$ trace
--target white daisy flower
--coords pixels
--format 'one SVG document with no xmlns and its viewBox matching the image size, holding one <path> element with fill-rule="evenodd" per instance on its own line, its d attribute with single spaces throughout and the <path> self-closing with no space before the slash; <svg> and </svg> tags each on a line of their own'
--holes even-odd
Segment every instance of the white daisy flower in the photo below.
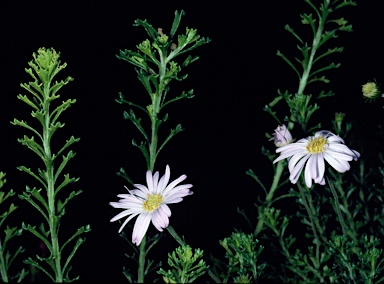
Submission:
<svg viewBox="0 0 384 284">
<path fill-rule="evenodd" d="M 312 178 L 316 184 L 317 183 L 323 185 L 325 184 L 324 176 L 325 168 L 324 158 L 336 171 L 343 173 L 350 169 L 349 161 L 356 160 L 361 156 L 357 151 L 349 149 L 344 143 L 343 139 L 329 131 L 323 130 L 315 133 L 315 136 L 301 139 L 296 142 L 276 149 L 277 153 L 281 152 L 281 154 L 278 158 L 274 160 L 274 163 L 286 158 L 289 158 L 289 164 L 288 166 L 290 174 L 289 180 L 295 185 L 306 163 L 304 175 L 306 184 L 309 189 L 312 185 Z"/>
<path fill-rule="evenodd" d="M 124 217 L 128 216 L 120 228 L 118 233 L 120 233 L 127 223 L 136 216 L 138 216 L 135 223 L 132 236 L 132 242 L 138 246 L 139 245 L 147 230 L 151 221 L 156 228 L 161 231 L 169 225 L 169 217 L 171 216 L 171 212 L 167 204 L 178 203 L 182 201 L 185 196 L 193 194 L 190 190 L 192 184 L 177 185 L 181 182 L 186 179 L 187 175 L 183 175 L 169 184 L 168 184 L 170 177 L 170 169 L 167 164 L 165 174 L 159 181 L 159 172 L 155 172 L 153 176 L 151 171 L 147 171 L 146 175 L 147 185 L 135 184 L 136 189 L 130 190 L 128 188 L 128 194 L 120 194 L 116 196 L 122 198 L 117 202 L 110 202 L 110 205 L 116 208 L 126 209 L 111 219 L 110 222 L 113 222 Z"/>
</svg>

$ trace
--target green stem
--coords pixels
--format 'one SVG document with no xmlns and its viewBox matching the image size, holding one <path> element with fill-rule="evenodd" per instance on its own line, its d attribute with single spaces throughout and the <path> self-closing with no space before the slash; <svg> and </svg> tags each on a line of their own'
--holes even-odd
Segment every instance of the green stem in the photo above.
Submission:
<svg viewBox="0 0 384 284">
<path fill-rule="evenodd" d="M 4 258 L 4 249 L 2 245 L 1 240 L 0 241 L 0 269 L 2 280 L 4 283 L 8 283 L 9 282 L 7 272 L 7 270 Z"/>
<path fill-rule="evenodd" d="M 310 219 L 311 226 L 314 236 L 315 240 L 314 242 L 316 245 L 316 259 L 315 268 L 312 272 L 319 278 L 320 283 L 324 283 L 324 278 L 321 273 L 320 268 L 320 251 L 321 241 L 318 234 L 317 230 L 320 227 L 315 225 L 315 224 L 319 225 L 319 223 L 316 212 L 313 211 L 314 207 L 313 206 L 312 198 L 308 198 L 309 195 L 310 197 L 310 192 L 306 191 L 298 182 L 299 191 L 308 215 Z M 321 233 L 323 231 L 319 231 L 320 235 L 323 236 Z"/>
<path fill-rule="evenodd" d="M 285 166 L 285 162 L 284 160 L 280 160 L 277 164 L 274 177 L 273 182 L 269 191 L 266 197 L 266 205 L 261 207 L 259 211 L 259 216 L 261 213 L 262 215 L 265 208 L 269 208 L 272 202 L 273 197 L 275 192 L 278 187 L 279 183 L 281 177 Z M 264 221 L 260 217 L 254 232 L 254 236 L 258 236 L 259 234 L 263 229 Z"/>
<path fill-rule="evenodd" d="M 170 224 L 166 229 L 168 230 L 168 231 L 172 236 L 181 246 L 185 246 L 186 244 L 179 236 Z"/>
<path fill-rule="evenodd" d="M 49 92 L 50 86 L 49 82 L 44 86 L 45 100 L 44 108 L 45 114 L 45 123 L 43 131 L 43 142 L 47 180 L 47 192 L 49 212 L 49 226 L 51 238 L 52 252 L 53 257 L 55 264 L 55 281 L 58 283 L 63 283 L 63 278 L 61 264 L 61 258 L 59 242 L 58 237 L 58 222 L 55 210 L 55 190 L 54 169 L 51 152 L 50 145 L 50 125 L 51 125 L 49 109 L 50 104 L 48 100 L 49 96 Z"/>
<path fill-rule="evenodd" d="M 340 224 L 341 224 L 343 234 L 346 238 L 348 236 L 347 233 L 347 228 L 343 218 L 342 213 L 340 209 L 340 205 L 339 203 L 337 194 L 334 188 L 333 184 L 329 179 L 327 176 L 327 180 L 332 193 L 334 197 L 335 206 L 334 207 L 339 219 Z"/>
<path fill-rule="evenodd" d="M 139 258 L 138 277 L 138 283 L 144 283 L 144 281 L 145 273 L 144 275 L 145 270 L 145 266 L 146 248 L 146 236 L 145 234 L 140 244 L 140 248 L 139 246 L 140 251 Z"/>
<path fill-rule="evenodd" d="M 320 45 L 321 40 L 323 33 L 324 26 L 326 21 L 328 8 L 329 3 L 326 1 L 324 1 L 325 4 L 323 8 L 323 14 L 321 18 L 319 15 L 319 23 L 316 34 L 313 41 L 311 49 L 311 53 L 308 62 L 304 68 L 303 74 L 302 74 L 299 85 L 298 94 L 303 94 L 304 91 L 309 79 L 310 73 L 313 63 L 316 52 Z"/>
<path fill-rule="evenodd" d="M 166 56 L 162 53 L 161 49 L 158 49 L 160 57 L 159 68 L 159 86 L 155 94 L 152 95 L 152 107 L 150 115 L 151 119 L 151 141 L 149 147 L 149 160 L 148 169 L 153 173 L 157 155 L 157 149 L 158 137 L 157 135 L 159 123 L 158 114 L 160 112 L 160 108 L 161 100 L 165 86 L 164 82 L 166 71 L 166 63 L 167 65 Z M 142 239 L 140 246 L 138 274 L 138 283 L 144 283 L 145 274 L 146 240 L 146 235 Z"/>
</svg>

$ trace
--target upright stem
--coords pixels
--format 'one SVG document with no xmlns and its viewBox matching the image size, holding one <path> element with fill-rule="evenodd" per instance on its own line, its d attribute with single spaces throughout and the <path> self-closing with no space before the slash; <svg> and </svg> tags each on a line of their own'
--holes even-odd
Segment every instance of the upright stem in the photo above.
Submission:
<svg viewBox="0 0 384 284">
<path fill-rule="evenodd" d="M 45 116 L 45 123 L 43 135 L 43 142 L 45 161 L 46 170 L 47 178 L 47 192 L 49 212 L 49 225 L 51 238 L 52 250 L 53 257 L 55 264 L 55 274 L 57 283 L 62 283 L 63 281 L 61 263 L 61 257 L 58 236 L 57 228 L 58 222 L 56 214 L 55 205 L 54 167 L 53 164 L 51 151 L 50 146 L 50 124 L 49 101 L 48 101 L 50 85 L 51 84 L 47 83 L 44 89 L 45 95 L 45 102 L 44 106 Z"/>
<path fill-rule="evenodd" d="M 4 249 L 2 245 L 1 240 L 0 241 L 0 268 L 2 280 L 4 283 L 8 283 L 9 282 L 7 273 L 7 269 L 5 265 L 4 254 Z"/>
<path fill-rule="evenodd" d="M 145 264 L 146 250 L 145 251 L 146 243 L 146 236 L 145 234 L 140 244 L 139 264 L 138 269 L 138 283 L 144 283 L 144 279 L 145 275 L 144 272 L 145 268 Z"/>
<path fill-rule="evenodd" d="M 316 212 L 313 212 L 314 207 L 313 209 L 312 199 L 308 200 L 307 195 L 311 195 L 306 192 L 305 192 L 304 188 L 298 183 L 299 190 L 305 207 L 308 215 L 310 219 L 311 227 L 315 238 L 316 250 L 316 261 L 315 265 L 316 271 L 313 271 L 320 281 L 320 283 L 324 283 L 324 278 L 321 273 L 320 268 L 320 251 L 321 241 L 318 233 L 316 227 L 319 228 L 319 222 L 317 217 Z M 319 232 L 323 238 L 322 232 L 323 231 L 319 231 Z"/>
<path fill-rule="evenodd" d="M 274 194 L 277 188 L 284 169 L 285 162 L 284 160 L 280 160 L 277 164 L 274 177 L 273 182 L 269 191 L 266 197 L 266 205 L 261 207 L 260 209 L 263 210 L 270 207 Z M 254 232 L 254 236 L 257 236 L 263 229 L 264 221 L 260 217 Z M 259 211 L 259 215 L 264 213 Z"/>
<path fill-rule="evenodd" d="M 344 236 L 347 237 L 347 228 L 343 218 L 342 213 L 340 209 L 340 205 L 339 203 L 337 194 L 334 188 L 333 183 L 327 178 L 327 180 L 330 188 L 334 197 L 335 206 L 335 210 L 338 216 L 339 221 L 342 227 L 342 231 Z"/>
<path fill-rule="evenodd" d="M 160 105 L 163 92 L 165 87 L 164 82 L 166 71 L 166 63 L 167 65 L 166 56 L 162 53 L 161 49 L 158 49 L 160 57 L 159 74 L 159 85 L 156 93 L 152 95 L 152 109 L 150 114 L 151 120 L 151 141 L 149 147 L 149 159 L 148 170 L 153 172 L 157 156 L 157 145 L 158 139 L 157 135 L 158 127 L 158 114 L 160 111 Z M 138 283 L 144 283 L 145 273 L 146 244 L 146 236 L 145 234 L 139 247 L 139 255 L 138 278 Z"/>
<path fill-rule="evenodd" d="M 308 63 L 304 68 L 303 74 L 302 74 L 299 85 L 298 94 L 303 94 L 305 88 L 307 84 L 309 78 L 315 55 L 321 41 L 322 36 L 324 27 L 326 21 L 328 8 L 329 3 L 325 3 L 325 7 L 323 9 L 323 13 L 322 17 L 319 17 L 319 23 L 316 34 L 313 41 L 311 49 L 311 53 L 309 58 Z"/>
</svg>

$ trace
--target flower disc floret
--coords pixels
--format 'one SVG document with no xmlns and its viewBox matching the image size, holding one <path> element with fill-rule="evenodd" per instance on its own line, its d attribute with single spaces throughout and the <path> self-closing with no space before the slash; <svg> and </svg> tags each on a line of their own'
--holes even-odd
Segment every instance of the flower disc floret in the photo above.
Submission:
<svg viewBox="0 0 384 284">
<path fill-rule="evenodd" d="M 192 184 L 187 184 L 177 185 L 181 182 L 186 179 L 186 175 L 182 175 L 177 179 L 169 183 L 170 177 L 170 169 L 167 164 L 165 173 L 159 181 L 159 172 L 155 172 L 152 176 L 152 171 L 147 171 L 146 175 L 147 185 L 135 184 L 136 189 L 128 190 L 128 194 L 120 194 L 116 196 L 122 198 L 117 202 L 110 202 L 110 205 L 115 208 L 125 209 L 109 221 L 113 222 L 127 216 L 119 231 L 119 234 L 130 220 L 137 216 L 132 235 L 132 242 L 138 246 L 141 242 L 151 222 L 160 232 L 169 225 L 169 218 L 172 214 L 167 204 L 177 203 L 181 202 L 185 196 L 193 194 L 190 190 Z"/>
<path fill-rule="evenodd" d="M 292 143 L 276 149 L 276 152 L 281 154 L 274 162 L 275 163 L 286 158 L 289 159 L 288 167 L 290 174 L 289 180 L 295 184 L 298 180 L 305 165 L 304 176 L 306 185 L 309 189 L 312 185 L 312 179 L 316 183 L 323 185 L 325 184 L 324 174 L 325 172 L 325 164 L 324 160 L 328 162 L 335 170 L 342 173 L 348 171 L 350 168 L 349 161 L 356 160 L 360 157 L 360 154 L 356 151 L 349 148 L 345 145 L 343 139 L 329 131 L 324 130 L 316 132 L 314 136 L 298 140 L 296 143 Z"/>
<path fill-rule="evenodd" d="M 143 209 L 146 211 L 151 212 L 159 207 L 163 201 L 163 199 L 161 195 L 159 194 L 155 194 L 149 195 L 148 193 L 147 198 L 147 199 L 143 204 Z"/>
<path fill-rule="evenodd" d="M 319 136 L 315 138 L 310 138 L 309 141 L 308 146 L 307 144 L 306 148 L 310 154 L 311 152 L 312 154 L 324 152 L 325 148 L 326 150 L 327 143 L 327 139 L 321 136 Z"/>
</svg>

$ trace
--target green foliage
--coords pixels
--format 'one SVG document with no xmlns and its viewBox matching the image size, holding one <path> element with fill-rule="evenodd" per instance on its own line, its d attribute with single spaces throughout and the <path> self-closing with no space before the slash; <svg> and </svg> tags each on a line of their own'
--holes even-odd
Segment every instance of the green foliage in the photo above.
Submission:
<svg viewBox="0 0 384 284">
<path fill-rule="evenodd" d="M 20 253 L 24 252 L 24 250 L 21 246 L 15 251 L 13 255 L 7 249 L 7 245 L 9 240 L 16 236 L 20 236 L 23 230 L 16 227 L 10 228 L 8 225 L 5 230 L 5 237 L 2 241 L 0 238 L 0 266 L 1 280 L 6 283 L 11 281 L 17 278 L 17 282 L 21 282 L 24 277 L 28 274 L 24 269 L 15 276 L 9 276 L 9 268 L 14 260 Z M 7 211 L 3 212 L 0 216 L 0 228 L 3 228 L 3 224 L 7 217 L 18 208 L 12 203 Z M 10 197 L 14 196 L 15 192 L 11 189 L 10 191 L 6 192 L 0 191 L 0 206 L 6 200 Z M 6 183 L 5 174 L 6 173 L 0 172 L 0 189 Z"/>
<path fill-rule="evenodd" d="M 137 258 L 137 257 L 140 253 L 140 252 L 137 246 L 132 243 L 131 239 L 128 238 L 124 232 L 123 230 L 120 235 L 129 245 L 132 248 L 134 252 L 131 254 L 125 254 L 125 255 L 129 260 L 133 260 L 136 264 L 138 263 Z M 148 258 L 145 264 L 144 276 L 145 276 L 161 267 L 162 263 L 161 261 L 158 263 L 154 265 L 154 261 Z M 147 240 L 146 241 L 146 245 L 147 243 L 148 247 L 145 252 L 147 255 L 149 252 L 157 242 L 161 239 L 162 235 L 163 234 L 157 234 Z M 131 273 L 129 268 L 123 267 L 123 273 L 125 277 L 129 283 L 135 283 L 135 278 Z M 158 279 L 155 279 L 154 282 L 157 282 Z M 133 227 L 129 224 L 128 225 L 129 227 Z"/>
<path fill-rule="evenodd" d="M 177 248 L 173 252 L 168 254 L 168 264 L 174 269 L 166 271 L 161 268 L 158 272 L 159 274 L 163 275 L 163 280 L 167 283 L 192 283 L 198 278 L 206 273 L 208 267 L 203 259 L 203 251 L 199 249 L 195 249 L 194 253 L 191 247 L 187 245 L 184 245 Z"/>
<path fill-rule="evenodd" d="M 116 101 L 121 104 L 127 104 L 148 115 L 151 121 L 151 132 L 147 132 L 141 124 L 141 120 L 131 108 L 128 112 L 124 112 L 124 118 L 130 120 L 136 127 L 144 137 L 144 141 L 138 143 L 132 139 L 132 144 L 142 152 L 146 160 L 148 169 L 152 169 L 157 156 L 170 139 L 183 130 L 182 126 L 179 124 L 174 128 L 160 145 L 157 136 L 159 127 L 168 119 L 168 113 L 160 118 L 160 112 L 169 104 L 185 98 L 194 98 L 193 90 L 184 91 L 178 96 L 171 98 L 166 98 L 170 90 L 169 84 L 173 79 L 180 81 L 186 78 L 188 74 L 180 75 L 182 69 L 198 59 L 200 57 L 190 55 L 178 62 L 174 61 L 177 58 L 182 58 L 182 54 L 189 52 L 202 45 L 211 42 L 209 38 L 200 37 L 197 33 L 197 29 L 186 28 L 185 34 L 175 36 L 182 17 L 185 13 L 176 11 L 174 20 L 169 35 L 166 35 L 161 28 L 155 29 L 145 20 L 136 20 L 134 26 L 141 26 L 146 30 L 149 37 L 137 46 L 138 51 L 125 50 L 121 50 L 117 58 L 126 61 L 135 66 L 135 68 L 138 78 L 143 85 L 149 96 L 151 102 L 145 108 L 125 99 L 121 93 Z"/>
<path fill-rule="evenodd" d="M 333 12 L 343 7 L 356 5 L 355 1 L 344 1 L 341 4 L 339 0 L 325 0 L 321 3 L 319 8 L 314 5 L 311 0 L 303 0 L 309 5 L 313 12 L 308 14 L 304 13 L 300 15 L 302 24 L 310 26 L 312 33 L 312 43 L 302 38 L 288 25 L 285 26 L 285 30 L 292 34 L 299 42 L 298 48 L 301 54 L 301 58 L 294 57 L 297 64 L 278 50 L 276 55 L 283 59 L 294 71 L 297 75 L 299 80 L 299 87 L 296 93 L 292 93 L 287 91 L 283 93 L 278 90 L 278 96 L 268 105 L 263 109 L 269 113 L 281 124 L 281 121 L 271 109 L 278 102 L 282 99 L 286 101 L 291 113 L 290 117 L 285 119 L 289 123 L 288 127 L 291 131 L 297 122 L 305 132 L 307 131 L 306 127 L 310 118 L 315 111 L 319 109 L 318 104 L 311 105 L 312 94 L 305 94 L 305 90 L 308 85 L 315 82 L 329 83 L 330 81 L 322 72 L 340 67 L 340 63 L 333 63 L 317 66 L 322 62 L 324 58 L 328 58 L 329 56 L 343 51 L 343 47 L 336 47 L 323 50 L 322 46 L 331 39 L 338 37 L 338 33 L 343 31 L 352 32 L 352 27 L 344 18 L 334 19 L 329 19 Z M 332 96 L 333 92 L 327 92 L 321 91 L 317 98 Z"/>
<path fill-rule="evenodd" d="M 226 269 L 222 269 L 223 264 L 214 259 L 214 265 L 210 272 L 211 277 L 218 283 L 226 283 L 230 282 L 239 283 L 253 283 L 257 281 L 266 265 L 264 264 L 258 264 L 258 258 L 264 247 L 258 244 L 259 241 L 251 234 L 246 234 L 242 232 L 233 232 L 231 236 L 220 241 L 220 245 L 226 250 L 226 257 L 229 263 L 225 264 Z"/>
<path fill-rule="evenodd" d="M 33 60 L 29 62 L 30 68 L 24 69 L 32 77 L 33 81 L 21 84 L 22 88 L 29 92 L 29 96 L 20 94 L 17 98 L 33 108 L 31 115 L 38 120 L 40 127 L 33 127 L 23 120 L 14 119 L 11 123 L 25 128 L 32 132 L 34 136 L 29 137 L 25 135 L 18 141 L 38 155 L 44 164 L 44 169 L 39 168 L 36 172 L 24 166 L 17 167 L 19 170 L 25 172 L 36 179 L 40 185 L 32 188 L 26 185 L 26 190 L 19 197 L 28 202 L 40 212 L 48 226 L 48 231 L 44 227 L 43 222 L 37 230 L 35 226 L 23 224 L 23 229 L 30 232 L 45 243 L 51 254 L 48 258 L 37 257 L 38 261 L 29 258 L 25 262 L 34 266 L 47 274 L 52 281 L 59 282 L 70 282 L 78 278 L 70 279 L 68 275 L 71 269 L 69 263 L 76 251 L 85 239 L 77 238 L 80 234 L 91 231 L 89 225 L 80 228 L 64 244 L 61 249 L 58 240 L 58 235 L 61 219 L 64 214 L 67 203 L 77 195 L 81 193 L 81 190 L 71 192 L 62 202 L 57 196 L 60 190 L 70 183 L 78 181 L 79 178 L 70 178 L 68 174 L 64 174 L 64 179 L 60 175 L 67 164 L 76 154 L 71 150 L 65 156 L 63 152 L 71 145 L 80 140 L 71 136 L 61 148 L 55 154 L 51 146 L 52 138 L 57 129 L 63 128 L 65 124 L 58 121 L 61 114 L 77 101 L 73 99 L 69 99 L 54 107 L 53 103 L 60 98 L 58 91 L 74 79 L 70 77 L 60 81 L 54 81 L 55 76 L 68 65 L 59 60 L 60 54 L 53 49 L 40 48 L 37 53 L 33 53 Z M 62 256 L 62 251 L 66 244 L 77 239 L 66 260 Z M 53 273 L 42 266 L 42 262 L 48 264 Z M 62 161 L 57 165 L 55 159 L 62 155 Z"/>
</svg>

